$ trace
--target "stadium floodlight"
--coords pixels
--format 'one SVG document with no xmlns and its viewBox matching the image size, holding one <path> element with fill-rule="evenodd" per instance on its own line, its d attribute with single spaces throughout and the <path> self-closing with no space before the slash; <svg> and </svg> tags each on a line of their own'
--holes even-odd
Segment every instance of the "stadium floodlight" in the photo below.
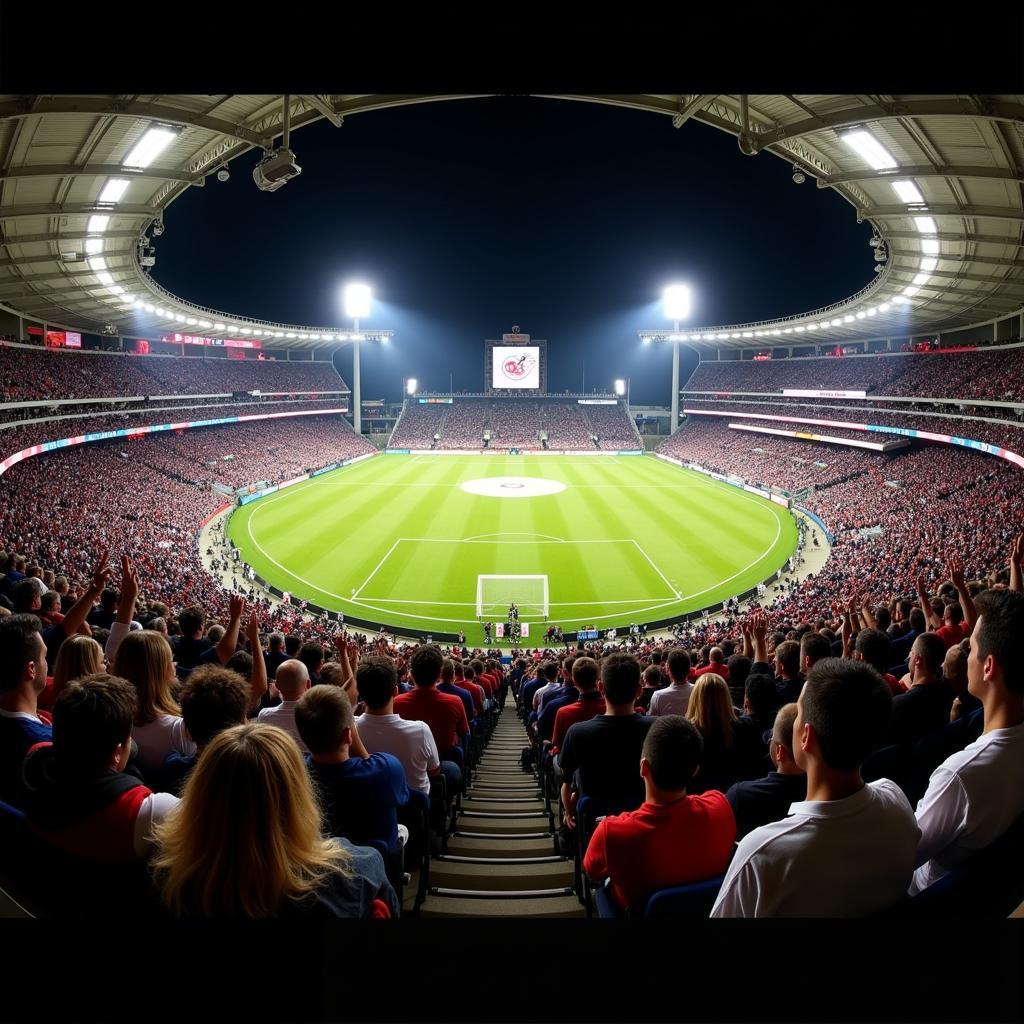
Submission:
<svg viewBox="0 0 1024 1024">
<path fill-rule="evenodd" d="M 156 125 L 149 128 L 124 160 L 123 166 L 135 168 L 147 168 L 156 158 L 177 136 L 177 132 L 168 126 Z"/>
<path fill-rule="evenodd" d="M 818 325 L 814 323 L 810 323 L 806 326 L 808 331 L 814 331 L 818 330 Z"/>
<path fill-rule="evenodd" d="M 684 284 L 674 284 L 666 287 L 663 292 L 664 313 L 667 319 L 678 321 L 687 318 L 690 313 L 690 287 Z"/>
<path fill-rule="evenodd" d="M 226 329 L 226 325 L 223 323 L 214 323 L 213 329 L 219 331 L 223 331 Z"/>
<path fill-rule="evenodd" d="M 345 315 L 350 318 L 356 320 L 369 317 L 372 299 L 372 293 L 370 288 L 367 284 L 353 282 L 348 284 L 344 288 L 344 299 Z"/>
<path fill-rule="evenodd" d="M 911 204 L 923 204 L 924 200 L 922 195 L 913 181 L 908 180 L 892 181 L 891 186 L 898 196 L 904 203 Z"/>
<path fill-rule="evenodd" d="M 410 396 L 417 394 L 418 382 L 417 378 L 408 378 L 406 381 L 406 394 Z"/>
<path fill-rule="evenodd" d="M 623 396 L 626 391 L 626 383 L 624 379 L 616 379 L 614 382 L 614 391 L 617 396 Z"/>
<path fill-rule="evenodd" d="M 128 179 L 124 178 L 109 178 L 99 196 L 98 201 L 102 203 L 106 203 L 115 204 L 119 202 L 130 183 Z"/>
<path fill-rule="evenodd" d="M 866 162 L 873 170 L 882 170 L 896 168 L 897 164 L 891 154 L 868 132 L 862 129 L 844 133 L 841 137 L 844 142 Z"/>
</svg>

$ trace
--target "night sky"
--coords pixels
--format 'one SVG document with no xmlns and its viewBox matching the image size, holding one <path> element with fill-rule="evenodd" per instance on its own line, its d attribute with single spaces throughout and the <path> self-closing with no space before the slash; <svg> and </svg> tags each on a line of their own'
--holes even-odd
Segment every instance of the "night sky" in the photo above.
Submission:
<svg viewBox="0 0 1024 1024">
<path fill-rule="evenodd" d="M 375 313 L 363 326 L 395 329 L 391 347 L 363 347 L 363 398 L 399 399 L 404 376 L 416 376 L 423 389 L 447 390 L 452 372 L 456 391 L 482 388 L 482 341 L 518 326 L 548 343 L 550 391 L 581 388 L 609 389 L 614 377 L 630 377 L 632 404 L 669 404 L 670 347 L 642 347 L 635 331 L 664 326 L 659 299 L 663 285 L 675 279 L 689 282 L 695 295 L 691 326 L 712 325 L 797 313 L 840 300 L 874 277 L 869 225 L 856 225 L 853 208 L 830 190 L 792 184 L 789 165 L 769 154 L 745 158 L 732 135 L 693 121 L 676 131 L 665 116 L 576 102 L 504 97 L 426 104 L 352 116 L 338 130 L 325 120 L 293 133 L 291 144 L 303 173 L 275 193 L 261 193 L 250 179 L 257 152 L 233 161 L 228 184 L 209 177 L 203 189 L 190 189 L 168 209 L 153 278 L 180 296 L 227 312 L 303 324 L 344 327 L 340 283 L 358 277 L 374 286 Z M 342 374 L 350 378 L 349 348 L 338 358 Z"/>
</svg>

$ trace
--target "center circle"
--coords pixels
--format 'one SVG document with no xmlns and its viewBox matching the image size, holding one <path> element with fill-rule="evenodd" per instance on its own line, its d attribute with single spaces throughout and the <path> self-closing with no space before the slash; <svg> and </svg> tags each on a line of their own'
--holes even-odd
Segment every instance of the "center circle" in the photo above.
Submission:
<svg viewBox="0 0 1024 1024">
<path fill-rule="evenodd" d="M 544 478 L 513 476 L 496 476 L 473 479 L 460 484 L 460 489 L 467 493 L 479 496 L 506 498 L 528 498 L 555 494 L 565 490 L 567 485 L 558 481 Z"/>
</svg>

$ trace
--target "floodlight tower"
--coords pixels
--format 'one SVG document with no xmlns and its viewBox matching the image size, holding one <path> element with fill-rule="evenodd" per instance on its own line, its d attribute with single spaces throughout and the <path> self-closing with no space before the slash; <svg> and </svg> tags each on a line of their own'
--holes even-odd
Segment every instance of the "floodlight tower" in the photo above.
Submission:
<svg viewBox="0 0 1024 1024">
<path fill-rule="evenodd" d="M 679 322 L 690 315 L 690 287 L 684 284 L 672 284 L 665 288 L 663 294 L 664 316 L 674 321 L 673 334 L 671 338 L 673 358 L 672 363 L 671 431 L 673 434 L 679 427 Z"/>
<path fill-rule="evenodd" d="M 366 319 L 370 314 L 372 295 L 370 287 L 365 284 L 353 282 L 346 285 L 344 289 L 344 301 L 345 315 L 353 320 L 354 330 L 350 337 L 353 342 L 353 426 L 357 435 L 361 434 L 361 395 L 360 372 L 360 342 L 365 339 L 359 332 L 359 319 Z"/>
</svg>

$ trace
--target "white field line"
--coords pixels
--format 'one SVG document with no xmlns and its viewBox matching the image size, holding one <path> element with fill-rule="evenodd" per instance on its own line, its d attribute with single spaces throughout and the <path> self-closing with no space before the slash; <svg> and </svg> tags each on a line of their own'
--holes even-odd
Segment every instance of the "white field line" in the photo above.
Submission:
<svg viewBox="0 0 1024 1024">
<path fill-rule="evenodd" d="M 399 538 L 393 544 L 371 573 L 366 578 L 360 586 L 355 591 L 352 595 L 353 599 L 357 597 L 362 590 L 366 585 L 380 569 L 390 556 L 396 547 L 402 542 L 403 538 Z"/>
<path fill-rule="evenodd" d="M 639 543 L 633 540 L 633 543 L 637 549 L 643 556 L 668 587 L 677 600 L 681 600 L 682 596 L 670 582 L 649 556 Z"/>
</svg>

